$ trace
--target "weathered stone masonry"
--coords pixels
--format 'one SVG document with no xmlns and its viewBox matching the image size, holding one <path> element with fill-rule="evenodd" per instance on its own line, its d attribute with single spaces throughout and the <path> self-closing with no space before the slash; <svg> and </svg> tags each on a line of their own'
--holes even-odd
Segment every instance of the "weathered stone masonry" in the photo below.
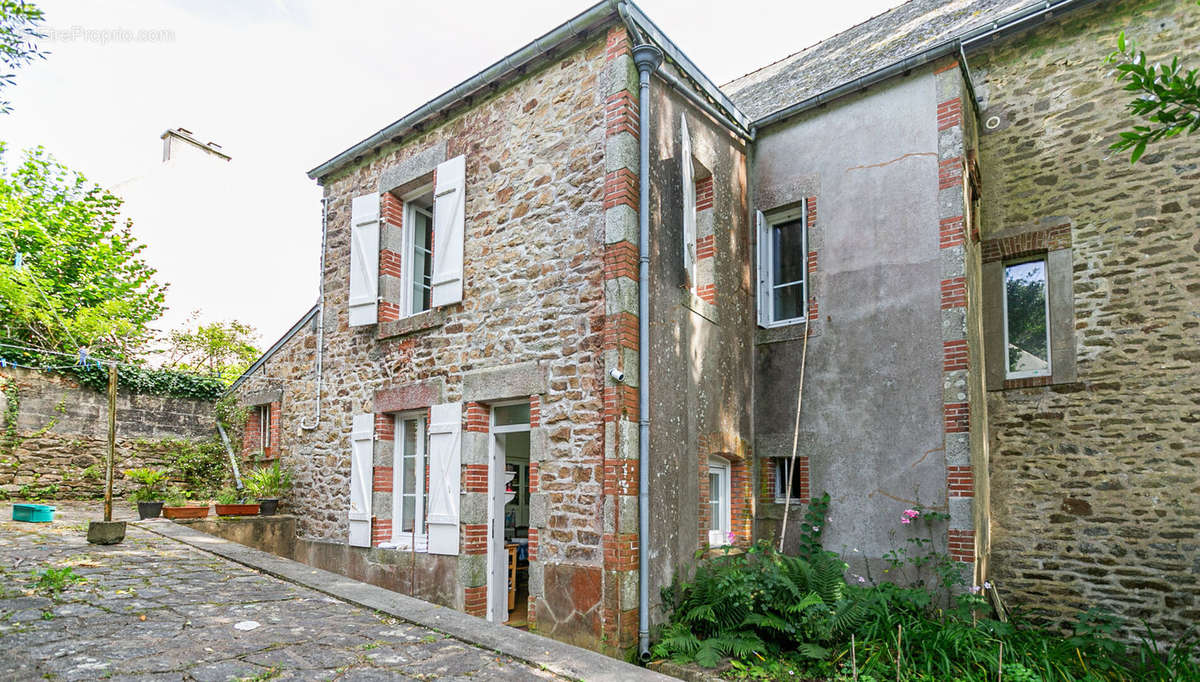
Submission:
<svg viewBox="0 0 1200 682">
<path fill-rule="evenodd" d="M 1002 258 L 1020 248 L 1070 254 L 1068 286 L 1074 289 L 1072 350 L 1077 358 L 1077 378 L 1044 386 L 997 388 L 986 393 L 991 426 L 992 575 L 1013 599 L 1054 620 L 1069 623 L 1076 611 L 1100 604 L 1128 619 L 1145 618 L 1156 631 L 1177 635 L 1200 620 L 1200 452 L 1197 447 L 1200 394 L 1200 328 L 1196 301 L 1200 291 L 1200 234 L 1197 230 L 1200 145 L 1184 136 L 1153 145 L 1142 162 L 1131 167 L 1126 156 L 1106 148 L 1131 121 L 1123 106 L 1128 96 L 1113 85 L 1104 59 L 1121 29 L 1148 51 L 1149 60 L 1200 52 L 1200 15 L 1190 3 L 1166 2 L 1099 3 L 1031 33 L 1004 40 L 971 60 L 981 99 L 979 161 L 983 176 L 983 238 Z"/>
</svg>

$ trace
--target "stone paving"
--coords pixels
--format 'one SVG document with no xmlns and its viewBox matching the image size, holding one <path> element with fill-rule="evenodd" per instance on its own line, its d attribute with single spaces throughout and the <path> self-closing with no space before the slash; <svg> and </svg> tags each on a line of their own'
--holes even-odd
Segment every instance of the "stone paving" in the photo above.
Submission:
<svg viewBox="0 0 1200 682">
<path fill-rule="evenodd" d="M 0 521 L 0 680 L 193 680 L 198 682 L 238 680 L 506 680 L 563 679 L 513 659 L 258 572 L 129 525 L 125 542 L 109 547 L 89 545 L 85 539 L 87 513 L 58 505 L 62 511 L 52 525 Z M 60 593 L 38 582 L 44 571 L 68 569 L 84 581 L 67 583 Z M 4 519 L 12 518 L 5 504 Z"/>
</svg>

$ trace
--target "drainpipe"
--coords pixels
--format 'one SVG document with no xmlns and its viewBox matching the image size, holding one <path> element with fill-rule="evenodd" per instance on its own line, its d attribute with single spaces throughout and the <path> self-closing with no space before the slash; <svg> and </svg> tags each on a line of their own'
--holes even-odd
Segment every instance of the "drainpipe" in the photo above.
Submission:
<svg viewBox="0 0 1200 682">
<path fill-rule="evenodd" d="M 302 418 L 301 423 L 301 428 L 310 431 L 316 429 L 319 424 L 321 409 L 323 341 L 324 324 L 323 320 L 324 300 L 325 265 L 327 241 L 327 220 L 328 198 L 324 197 L 322 201 L 322 226 L 321 265 L 319 279 L 319 292 L 317 318 L 317 343 L 315 412 L 314 419 L 311 425 Z"/>
<path fill-rule="evenodd" d="M 650 316 L 649 293 L 650 242 L 649 213 L 650 77 L 663 60 L 663 52 L 652 44 L 643 44 L 632 48 L 633 58 L 639 73 L 639 300 L 638 314 L 639 318 L 639 585 L 639 624 L 638 641 L 639 655 L 643 661 L 649 660 L 649 568 L 648 553 L 650 529 L 649 468 L 650 422 L 649 369 L 649 324 Z"/>
</svg>

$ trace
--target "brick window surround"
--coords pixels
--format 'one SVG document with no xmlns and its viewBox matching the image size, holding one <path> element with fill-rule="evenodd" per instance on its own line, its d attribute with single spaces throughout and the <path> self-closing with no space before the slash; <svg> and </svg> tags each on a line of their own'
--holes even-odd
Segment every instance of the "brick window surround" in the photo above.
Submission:
<svg viewBox="0 0 1200 682">
<path fill-rule="evenodd" d="M 981 242 L 985 380 L 987 390 L 1023 389 L 1074 382 L 1077 378 L 1073 284 L 1072 242 L 1071 223 L 1063 219 L 1048 219 L 1033 227 L 1013 231 Z M 1051 376 L 1007 379 L 1004 327 L 1005 268 L 1010 262 L 1042 257 L 1046 264 L 1047 289 L 1046 294 L 1049 313 Z"/>
<path fill-rule="evenodd" d="M 280 442 L 280 429 L 281 405 L 279 401 L 272 402 L 249 406 L 249 411 L 243 437 L 242 452 L 243 459 L 250 459 L 254 457 L 261 457 L 265 459 L 272 459 L 278 457 L 281 451 Z M 270 427 L 266 432 L 267 437 L 265 446 L 264 441 L 263 417 L 265 412 Z"/>
</svg>

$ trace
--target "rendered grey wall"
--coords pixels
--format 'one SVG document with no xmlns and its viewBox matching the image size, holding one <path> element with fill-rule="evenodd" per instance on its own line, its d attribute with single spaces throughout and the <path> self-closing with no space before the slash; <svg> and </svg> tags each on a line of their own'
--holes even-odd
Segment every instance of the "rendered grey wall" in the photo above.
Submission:
<svg viewBox="0 0 1200 682">
<path fill-rule="evenodd" d="M 857 571 L 861 557 L 878 557 L 904 542 L 899 512 L 917 503 L 945 510 L 946 494 L 943 442 L 942 357 L 937 197 L 938 189 L 938 151 L 935 80 L 928 69 L 759 132 L 752 174 L 756 208 L 765 211 L 815 196 L 817 221 L 810 231 L 810 251 L 816 251 L 818 264 L 809 289 L 820 310 L 809 341 L 799 441 L 801 455 L 810 456 L 811 496 L 828 491 L 833 498 L 824 537 L 826 549 L 844 553 Z M 760 330 L 756 344 L 755 411 L 755 455 L 760 458 L 791 455 L 803 333 L 800 327 Z M 782 505 L 759 504 L 758 535 L 776 538 Z M 795 521 L 789 520 L 789 542 L 794 542 Z M 805 511 L 795 508 L 791 520 Z"/>
<path fill-rule="evenodd" d="M 724 129 L 701 114 L 660 81 L 654 79 L 651 131 L 651 308 L 650 312 L 651 440 L 651 529 L 648 543 L 651 566 L 651 618 L 656 623 L 661 617 L 659 588 L 670 584 L 676 575 L 691 570 L 699 544 L 700 464 L 712 453 L 734 458 L 739 438 L 748 445 L 750 436 L 753 312 L 749 282 L 750 262 L 744 146 Z M 715 305 L 702 301 L 685 286 L 682 241 L 682 210 L 680 158 L 680 114 L 686 111 L 694 156 L 712 171 L 714 190 L 713 217 Z"/>
</svg>

